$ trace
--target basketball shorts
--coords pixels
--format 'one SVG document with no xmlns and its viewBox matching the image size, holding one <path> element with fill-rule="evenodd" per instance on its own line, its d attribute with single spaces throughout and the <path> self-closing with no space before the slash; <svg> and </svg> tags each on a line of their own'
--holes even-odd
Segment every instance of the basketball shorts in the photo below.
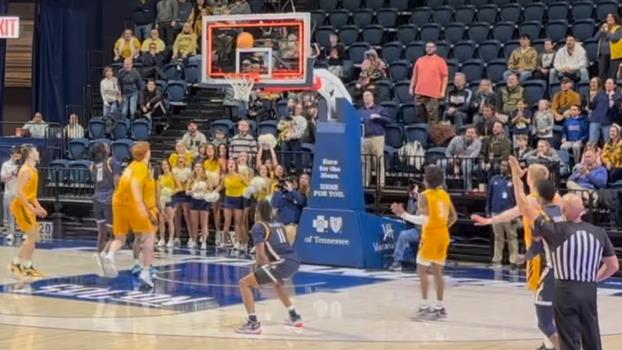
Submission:
<svg viewBox="0 0 622 350">
<path fill-rule="evenodd" d="M 555 280 L 553 271 L 549 268 L 545 267 L 541 275 L 535 295 L 535 304 L 545 306 L 552 306 L 554 298 L 555 290 Z"/>
<path fill-rule="evenodd" d="M 125 206 L 113 206 L 113 234 L 117 237 L 121 237 L 125 236 L 129 233 L 138 234 L 148 234 L 155 233 L 156 228 L 149 218 L 141 216 L 136 209 Z"/>
<path fill-rule="evenodd" d="M 108 226 L 112 226 L 113 221 L 112 204 L 108 204 L 97 202 L 99 201 L 94 201 L 93 204 L 94 216 L 97 223 L 104 223 Z"/>
<path fill-rule="evenodd" d="M 240 210 L 244 209 L 244 198 L 242 197 L 232 197 L 226 196 L 224 200 L 224 209 Z"/>
<path fill-rule="evenodd" d="M 285 280 L 290 278 L 298 271 L 299 267 L 299 262 L 293 260 L 285 259 L 280 261 L 275 262 L 259 267 L 254 271 L 254 275 L 259 285 L 282 283 Z"/>
<path fill-rule="evenodd" d="M 25 207 L 22 203 L 17 200 L 14 200 L 11 205 L 11 212 L 15 218 L 15 221 L 19 229 L 23 232 L 28 234 L 28 237 L 38 241 L 40 233 L 39 225 L 37 221 L 36 214 Z"/>
<path fill-rule="evenodd" d="M 449 244 L 449 240 L 442 240 L 428 239 L 422 238 L 417 254 L 416 263 L 420 265 L 427 266 L 431 266 L 432 263 L 439 265 L 444 265 L 446 261 Z"/>
</svg>

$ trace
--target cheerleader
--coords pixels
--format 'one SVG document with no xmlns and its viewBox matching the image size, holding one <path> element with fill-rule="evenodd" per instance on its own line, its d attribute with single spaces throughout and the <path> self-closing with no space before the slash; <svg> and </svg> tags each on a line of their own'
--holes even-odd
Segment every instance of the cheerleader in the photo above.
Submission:
<svg viewBox="0 0 622 350">
<path fill-rule="evenodd" d="M 160 214 L 159 221 L 159 236 L 158 247 L 163 247 L 167 244 L 165 242 L 166 226 L 168 225 L 169 234 L 168 245 L 170 248 L 174 247 L 175 225 L 175 217 L 176 205 L 173 200 L 173 196 L 176 190 L 181 187 L 176 178 L 174 177 L 168 160 L 163 160 L 161 163 L 161 174 L 158 179 L 158 193 Z"/>
<path fill-rule="evenodd" d="M 216 147 L 212 144 L 207 144 L 205 148 L 205 152 L 203 156 L 203 167 L 206 172 L 221 173 L 224 169 L 226 167 L 226 163 L 224 159 L 220 159 L 217 152 Z"/>
<path fill-rule="evenodd" d="M 173 202 L 176 208 L 175 215 L 175 230 L 180 236 L 182 224 L 182 217 L 183 215 L 189 235 L 191 232 L 191 219 L 190 221 L 191 198 L 186 193 L 188 183 L 191 179 L 192 173 L 189 163 L 185 163 L 187 158 L 183 157 L 178 158 L 177 167 L 172 163 L 172 172 L 178 186 L 174 195 L 173 196 Z"/>
<path fill-rule="evenodd" d="M 182 140 L 177 140 L 175 147 L 175 152 L 169 156 L 169 163 L 173 168 L 178 167 L 178 163 L 180 159 L 184 159 L 186 166 L 190 166 L 193 162 L 194 156 L 191 152 L 187 150 L 186 146 Z"/>
<path fill-rule="evenodd" d="M 240 250 L 240 245 L 237 243 L 236 238 L 229 230 L 233 218 L 235 230 L 235 235 L 241 239 L 243 234 L 242 230 L 244 207 L 244 195 L 247 185 L 247 179 L 238 172 L 238 165 L 235 160 L 231 159 L 227 161 L 227 172 L 224 178 L 223 183 L 225 191 L 224 206 L 224 223 L 223 232 L 229 232 L 235 249 Z M 247 244 L 248 238 L 243 242 Z"/>
<path fill-rule="evenodd" d="M 254 206 L 254 197 L 248 197 L 250 198 L 244 197 L 244 205 L 242 221 L 242 225 L 241 236 L 238 236 L 239 245 L 238 249 L 245 253 L 246 253 L 249 239 L 249 228 L 250 214 L 251 210 Z M 239 174 L 243 176 L 247 184 L 250 182 L 253 177 L 254 173 L 253 169 L 249 166 L 250 158 L 247 152 L 241 152 L 238 157 L 237 164 L 238 162 L 238 170 Z"/>
<path fill-rule="evenodd" d="M 226 172 L 227 167 L 228 151 L 228 146 L 225 144 L 219 144 L 216 149 L 216 157 L 220 166 L 221 181 L 218 186 L 219 191 L 219 200 L 215 202 L 213 206 L 215 230 L 216 230 L 216 243 L 217 247 L 221 249 L 225 248 L 226 244 L 226 240 L 224 228 L 222 231 L 221 220 L 221 214 L 223 210 L 223 203 L 225 195 L 223 181 L 223 177 Z M 205 168 L 205 162 L 204 165 Z"/>
<path fill-rule="evenodd" d="M 207 245 L 209 217 L 210 203 L 205 200 L 205 197 L 208 192 L 207 177 L 202 164 L 198 162 L 194 166 L 191 180 L 188 183 L 187 193 L 191 198 L 191 226 L 190 239 L 188 243 L 188 248 L 193 248 L 197 246 L 199 232 L 199 223 L 201 226 L 201 235 L 202 239 L 201 246 L 203 250 L 207 249 Z"/>
<path fill-rule="evenodd" d="M 279 184 L 281 180 L 284 176 L 284 169 L 282 165 L 278 164 L 275 164 L 272 179 L 272 183 L 270 191 L 270 193 L 273 193 L 277 191 L 278 184 Z"/>
</svg>

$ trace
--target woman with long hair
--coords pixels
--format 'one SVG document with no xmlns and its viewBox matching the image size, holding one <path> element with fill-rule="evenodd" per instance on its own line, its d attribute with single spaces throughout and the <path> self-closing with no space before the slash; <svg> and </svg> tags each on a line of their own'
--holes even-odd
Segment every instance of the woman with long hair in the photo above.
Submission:
<svg viewBox="0 0 622 350">
<path fill-rule="evenodd" d="M 188 22 L 191 24 L 195 34 L 200 37 L 202 30 L 202 15 L 210 15 L 212 14 L 206 0 L 196 0 L 193 8 L 188 18 Z"/>
<path fill-rule="evenodd" d="M 205 196 L 208 191 L 207 177 L 202 164 L 198 162 L 196 162 L 193 168 L 192 178 L 188 184 L 188 189 L 187 193 L 191 198 L 191 231 L 188 246 L 190 248 L 196 247 L 199 241 L 199 223 L 201 227 L 201 249 L 207 249 L 207 240 L 209 232 L 209 212 L 211 208 L 210 203 L 205 200 Z"/>
<path fill-rule="evenodd" d="M 109 66 L 104 68 L 103 73 L 103 78 L 100 83 L 100 92 L 103 103 L 103 116 L 106 117 L 119 110 L 119 103 L 121 96 L 116 76 L 112 67 Z"/>
<path fill-rule="evenodd" d="M 216 154 L 218 162 L 220 166 L 221 181 L 218 187 L 220 194 L 219 199 L 214 204 L 214 221 L 216 233 L 216 246 L 221 249 L 225 248 L 226 244 L 226 237 L 225 232 L 226 231 L 222 230 L 221 222 L 225 193 L 223 182 L 223 178 L 227 168 L 228 150 L 228 146 L 225 144 L 221 144 L 215 149 L 217 150 Z"/>
<path fill-rule="evenodd" d="M 272 175 L 272 183 L 270 192 L 273 193 L 277 191 L 277 189 L 278 185 L 285 174 L 284 168 L 281 164 L 277 164 L 274 168 Z"/>
<path fill-rule="evenodd" d="M 602 162 L 607 168 L 609 172 L 609 183 L 614 183 L 622 179 L 622 128 L 617 124 L 613 124 L 609 130 L 610 141 L 604 145 L 602 152 Z"/>
<path fill-rule="evenodd" d="M 311 186 L 310 180 L 311 182 L 310 176 L 308 173 L 304 173 L 300 176 L 299 181 L 299 190 L 304 196 L 308 198 L 310 194 Z"/>
<path fill-rule="evenodd" d="M 243 237 L 243 231 L 244 195 L 247 185 L 247 179 L 238 172 L 238 165 L 235 160 L 229 159 L 227 163 L 227 172 L 224 178 L 223 183 L 225 191 L 224 206 L 224 218 L 225 216 L 223 231 L 225 234 L 229 233 L 234 249 L 239 250 L 246 244 L 248 244 L 248 237 Z M 235 235 L 229 231 L 231 224 L 233 218 Z"/>
<path fill-rule="evenodd" d="M 598 66 L 599 77 L 603 80 L 610 78 L 616 78 L 618 73 L 618 68 L 622 60 L 622 28 L 620 25 L 620 17 L 615 13 L 609 13 L 606 18 L 606 22 L 601 25 L 601 30 L 595 35 L 598 40 L 599 65 Z"/>
<path fill-rule="evenodd" d="M 178 190 L 181 186 L 173 174 L 169 163 L 167 159 L 161 161 L 161 173 L 158 179 L 158 198 L 160 198 L 159 240 L 157 246 L 164 247 L 166 244 L 166 226 L 168 225 L 169 234 L 168 239 L 168 247 L 174 247 L 175 227 L 175 221 L 176 203 L 172 200 L 177 188 Z"/>
<path fill-rule="evenodd" d="M 593 77 L 590 81 L 588 90 L 581 96 L 581 100 L 583 104 L 583 108 L 587 110 L 588 114 L 588 118 L 591 114 L 592 110 L 592 104 L 595 100 L 595 99 L 599 92 L 603 90 L 603 86 L 602 81 L 599 77 Z"/>
<path fill-rule="evenodd" d="M 175 221 L 175 231 L 178 235 L 178 238 L 181 234 L 182 216 L 185 221 L 187 230 L 190 235 L 191 231 L 191 220 L 190 216 L 191 208 L 191 198 L 186 193 L 187 187 L 192 175 L 192 170 L 190 167 L 191 162 L 187 164 L 186 157 L 180 157 L 175 165 L 172 164 L 172 172 L 176 182 L 179 186 L 176 190 L 176 192 L 173 196 L 173 202 L 176 206 Z M 169 248 L 171 242 L 169 240 Z"/>
</svg>

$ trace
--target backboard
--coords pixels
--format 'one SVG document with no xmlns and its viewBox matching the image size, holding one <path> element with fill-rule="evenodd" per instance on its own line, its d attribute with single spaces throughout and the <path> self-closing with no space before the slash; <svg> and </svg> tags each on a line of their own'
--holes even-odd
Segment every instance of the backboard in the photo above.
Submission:
<svg viewBox="0 0 622 350">
<path fill-rule="evenodd" d="M 202 84 L 227 86 L 231 78 L 247 79 L 251 76 L 255 78 L 255 87 L 259 88 L 272 86 L 285 87 L 306 87 L 313 83 L 313 74 L 310 62 L 310 13 L 280 13 L 274 14 L 203 16 L 203 57 Z"/>
</svg>

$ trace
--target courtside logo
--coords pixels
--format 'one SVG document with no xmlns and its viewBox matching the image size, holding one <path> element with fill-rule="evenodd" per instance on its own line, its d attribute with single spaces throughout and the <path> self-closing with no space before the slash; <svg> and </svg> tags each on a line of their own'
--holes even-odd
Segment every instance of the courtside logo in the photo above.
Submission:
<svg viewBox="0 0 622 350">
<path fill-rule="evenodd" d="M 324 216 L 317 216 L 313 221 L 313 228 L 315 228 L 316 232 L 319 233 L 324 233 L 328 227 L 329 225 L 328 221 L 326 220 Z"/>
</svg>

